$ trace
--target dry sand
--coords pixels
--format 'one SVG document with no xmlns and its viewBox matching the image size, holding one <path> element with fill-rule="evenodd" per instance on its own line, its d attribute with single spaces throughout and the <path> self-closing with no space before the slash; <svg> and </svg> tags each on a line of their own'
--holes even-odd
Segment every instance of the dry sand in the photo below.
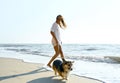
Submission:
<svg viewBox="0 0 120 83">
<path fill-rule="evenodd" d="M 69 75 L 69 76 L 67 81 L 60 79 L 62 78 L 58 76 L 57 78 L 56 76 L 55 78 L 54 73 L 55 72 L 49 71 L 43 67 L 44 64 L 28 63 L 21 61 L 23 60 L 14 59 L 4 58 L 0 58 L 0 83 L 103 83 L 102 81 L 86 77 L 79 76 L 73 75 Z"/>
</svg>

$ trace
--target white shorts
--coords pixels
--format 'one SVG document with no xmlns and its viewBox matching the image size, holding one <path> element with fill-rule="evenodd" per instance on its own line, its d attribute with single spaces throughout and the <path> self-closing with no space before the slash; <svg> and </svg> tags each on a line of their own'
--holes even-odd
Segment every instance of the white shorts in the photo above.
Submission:
<svg viewBox="0 0 120 83">
<path fill-rule="evenodd" d="M 58 45 L 57 44 L 54 38 L 52 38 L 52 45 L 54 46 Z M 58 43 L 61 47 L 62 43 L 61 40 L 60 42 L 59 40 Z"/>
</svg>

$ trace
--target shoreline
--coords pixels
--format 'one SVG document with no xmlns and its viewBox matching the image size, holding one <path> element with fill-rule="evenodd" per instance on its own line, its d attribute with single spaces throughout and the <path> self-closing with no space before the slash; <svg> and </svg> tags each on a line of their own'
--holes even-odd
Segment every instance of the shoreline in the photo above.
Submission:
<svg viewBox="0 0 120 83">
<path fill-rule="evenodd" d="M 4 58 L 0 57 L 0 82 L 3 83 L 47 83 L 45 82 L 52 83 L 74 83 L 80 81 L 78 82 L 87 83 L 106 83 L 100 80 L 88 77 L 75 75 L 76 74 L 70 74 L 67 81 L 65 81 L 61 80 L 61 77 L 56 77 L 54 76 L 54 72 L 52 71 L 50 71 L 43 67 L 44 65 L 45 64 L 37 63 L 33 63 L 23 62 L 25 61 L 21 59 L 9 58 Z"/>
</svg>

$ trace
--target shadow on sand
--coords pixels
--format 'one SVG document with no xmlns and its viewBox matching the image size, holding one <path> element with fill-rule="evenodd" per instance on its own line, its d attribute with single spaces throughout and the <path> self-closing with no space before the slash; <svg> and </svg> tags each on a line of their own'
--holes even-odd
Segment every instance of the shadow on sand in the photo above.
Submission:
<svg viewBox="0 0 120 83">
<path fill-rule="evenodd" d="M 48 77 L 44 77 L 32 80 L 26 83 L 66 83 L 64 80 L 60 79 L 55 79 L 55 77 L 54 76 L 50 76 Z M 5 80 L 12 78 L 18 77 L 21 76 L 29 75 L 43 72 L 50 71 L 46 69 L 47 68 L 42 67 L 41 68 L 34 70 L 30 72 L 23 73 L 14 75 L 6 76 L 2 76 L 0 77 L 0 81 Z"/>
<path fill-rule="evenodd" d="M 0 81 L 8 79 L 13 78 L 20 76 L 22 76 L 34 74 L 42 72 L 44 72 L 49 71 L 43 67 L 38 69 L 37 69 L 30 72 L 19 74 L 7 76 L 2 76 L 0 77 Z"/>
<path fill-rule="evenodd" d="M 55 79 L 54 76 L 50 76 L 52 77 L 46 77 L 35 79 L 31 81 L 27 82 L 28 83 L 65 83 L 67 82 L 61 79 Z"/>
</svg>

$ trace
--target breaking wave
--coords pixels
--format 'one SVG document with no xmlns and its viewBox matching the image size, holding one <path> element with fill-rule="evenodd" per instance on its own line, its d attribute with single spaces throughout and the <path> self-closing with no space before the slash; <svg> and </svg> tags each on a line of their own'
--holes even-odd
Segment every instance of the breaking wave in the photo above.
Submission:
<svg viewBox="0 0 120 83">
<path fill-rule="evenodd" d="M 118 64 L 120 63 L 120 57 L 110 56 L 84 56 L 86 55 L 82 56 L 84 55 L 74 56 L 67 56 L 69 55 L 65 56 L 67 59 L 80 60 L 94 62 L 101 62 L 105 63 Z M 5 50 L 19 52 L 20 53 L 29 54 L 42 56 L 51 57 L 49 54 L 46 54 L 42 52 L 38 51 L 34 51 L 29 49 L 25 49 L 21 48 L 22 49 L 14 48 L 6 48 Z M 96 50 L 94 49 L 88 49 L 91 50 Z"/>
</svg>

